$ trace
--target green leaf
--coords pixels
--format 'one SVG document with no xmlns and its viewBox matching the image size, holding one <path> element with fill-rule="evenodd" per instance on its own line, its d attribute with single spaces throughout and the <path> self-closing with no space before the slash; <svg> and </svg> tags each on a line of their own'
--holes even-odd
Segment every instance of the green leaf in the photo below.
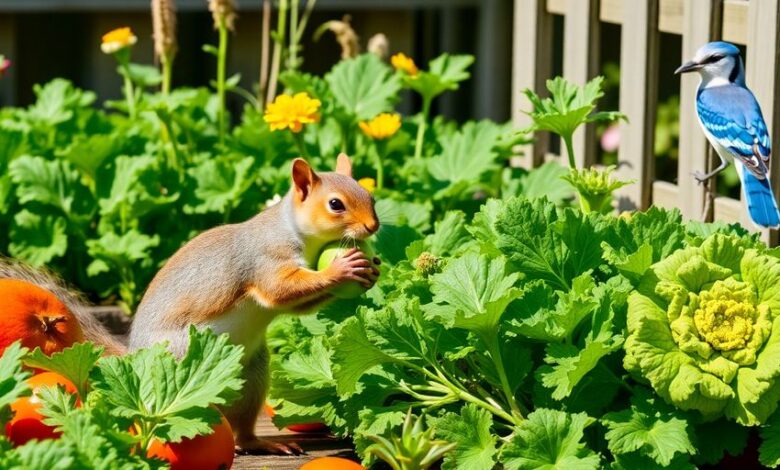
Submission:
<svg viewBox="0 0 780 470">
<path fill-rule="evenodd" d="M 446 454 L 442 468 L 446 470 L 451 469 L 467 470 L 472 469 L 488 469 L 494 467 L 497 453 L 496 444 L 496 436 L 491 432 L 492 420 L 490 413 L 471 404 L 466 404 L 461 409 L 459 414 L 450 412 L 439 418 L 429 418 L 429 425 L 435 429 L 435 435 L 444 440 L 456 444 L 455 449 Z"/>
<path fill-rule="evenodd" d="M 425 237 L 423 245 L 431 254 L 438 256 L 454 255 L 456 250 L 466 243 L 470 238 L 469 234 L 466 228 L 465 214 L 460 211 L 448 211 L 435 223 L 433 232 Z"/>
<path fill-rule="evenodd" d="M 95 276 L 114 269 L 120 272 L 133 269 L 134 265 L 139 261 L 145 260 L 151 257 L 151 249 L 157 247 L 160 242 L 160 238 L 157 234 L 151 237 L 134 230 L 132 230 L 120 236 L 112 232 L 104 234 L 100 239 L 87 241 L 88 253 L 96 259 L 88 266 L 87 271 L 90 276 Z"/>
<path fill-rule="evenodd" d="M 178 199 L 178 193 L 168 194 L 168 189 L 162 184 L 160 167 L 156 159 L 150 155 L 133 156 L 119 156 L 114 163 L 115 167 L 113 173 L 106 176 L 105 180 L 110 182 L 110 186 L 106 188 L 99 183 L 98 187 L 101 197 L 99 202 L 101 215 L 110 220 L 117 220 L 120 224 L 131 225 L 131 222 L 137 224 L 137 219 L 151 212 L 162 209 Z"/>
<path fill-rule="evenodd" d="M 591 274 L 586 273 L 574 279 L 571 291 L 564 293 L 558 292 L 556 297 L 552 290 L 540 280 L 534 281 L 526 285 L 520 297 L 521 301 L 512 304 L 510 325 L 510 329 L 516 333 L 530 338 L 547 341 L 560 341 L 572 337 L 574 331 L 587 317 L 595 312 L 599 305 L 598 301 L 593 293 L 595 286 Z"/>
<path fill-rule="evenodd" d="M 419 71 L 417 75 L 413 76 L 404 76 L 404 84 L 408 87 L 418 92 L 427 100 L 432 100 L 439 95 L 449 90 L 457 90 L 460 82 L 468 79 L 471 75 L 467 71 L 468 67 L 474 62 L 474 57 L 470 55 L 450 55 L 445 53 L 434 59 L 430 62 L 428 71 Z"/>
<path fill-rule="evenodd" d="M 750 431 L 749 429 L 734 422 L 723 419 L 713 422 L 704 423 L 696 425 L 694 446 L 696 450 L 697 463 L 702 462 L 711 465 L 716 465 L 724 459 L 725 455 L 738 456 L 742 455 L 747 445 Z M 769 430 L 768 426 L 761 430 Z"/>
<path fill-rule="evenodd" d="M 64 149 L 56 151 L 57 156 L 65 159 L 85 174 L 94 180 L 98 170 L 116 152 L 119 147 L 117 140 L 121 137 L 115 134 L 108 135 L 100 134 L 85 136 L 86 135 L 76 136 L 72 143 Z"/>
<path fill-rule="evenodd" d="M 50 132 L 51 128 L 71 120 L 75 116 L 75 112 L 80 108 L 91 106 L 97 97 L 91 92 L 87 92 L 74 88 L 71 82 L 61 78 L 57 78 L 44 85 L 33 85 L 37 100 L 23 115 L 43 131 Z"/>
<path fill-rule="evenodd" d="M 529 114 L 533 121 L 532 130 L 539 130 L 550 131 L 569 139 L 580 124 L 599 120 L 612 121 L 626 117 L 620 113 L 614 112 L 590 114 L 595 108 L 597 100 L 603 96 L 602 85 L 604 78 L 599 76 L 588 82 L 584 87 L 580 87 L 560 77 L 548 80 L 546 85 L 551 97 L 542 99 L 531 90 L 527 89 L 525 93 L 533 107 Z"/>
<path fill-rule="evenodd" d="M 482 335 L 495 335 L 502 315 L 511 301 L 521 296 L 521 291 L 514 286 L 520 275 L 516 273 L 508 273 L 504 258 L 491 259 L 487 256 L 470 253 L 450 261 L 441 273 L 432 276 L 431 287 L 434 303 L 426 306 L 426 313 L 446 326 L 467 329 Z"/>
<path fill-rule="evenodd" d="M 103 348 L 87 342 L 88 343 L 78 343 L 47 356 L 38 347 L 25 358 L 25 364 L 29 367 L 55 372 L 63 376 L 76 385 L 79 395 L 83 397 L 87 397 L 89 375 L 103 352 Z"/>
<path fill-rule="evenodd" d="M 129 77 L 134 83 L 144 87 L 151 87 L 159 85 L 162 81 L 162 76 L 158 67 L 140 64 L 130 63 L 128 66 Z M 121 68 L 117 71 L 121 74 L 123 73 Z"/>
<path fill-rule="evenodd" d="M 617 341 L 606 342 L 598 341 L 587 342 L 583 350 L 569 344 L 552 343 L 547 346 L 544 362 L 551 365 L 540 368 L 543 386 L 554 389 L 552 397 L 557 400 L 562 400 L 570 395 L 577 384 L 592 370 L 597 366 L 600 359 L 620 348 L 623 342 Z"/>
<path fill-rule="evenodd" d="M 540 408 L 529 414 L 526 420 L 516 427 L 514 436 L 510 442 L 504 446 L 500 459 L 508 470 L 529 470 L 533 469 L 556 470 L 583 470 L 600 468 L 600 457 L 582 443 L 584 429 L 595 421 L 584 413 L 570 414 L 562 411 Z"/>
<path fill-rule="evenodd" d="M 572 209 L 566 209 L 561 216 L 554 205 L 545 199 L 530 200 L 523 198 L 514 198 L 507 201 L 495 224 L 496 230 L 499 234 L 497 246 L 521 272 L 526 273 L 529 278 L 538 278 L 544 280 L 557 289 L 570 290 L 572 279 L 600 266 L 602 260 L 602 251 L 601 242 L 612 237 L 612 226 L 597 214 L 586 215 Z"/>
<path fill-rule="evenodd" d="M 376 55 L 368 53 L 352 59 L 343 60 L 333 67 L 325 77 L 338 104 L 357 119 L 364 120 L 370 119 L 383 112 L 390 111 L 397 100 L 401 84 L 398 76 L 392 73 L 390 67 L 383 63 Z"/>
<path fill-rule="evenodd" d="M 230 344 L 227 335 L 216 336 L 208 330 L 200 332 L 194 326 L 190 328 L 189 347 L 185 356 L 178 362 L 162 345 L 139 351 L 130 355 L 105 357 L 98 362 L 99 378 L 94 385 L 95 390 L 102 392 L 114 415 L 157 424 L 154 435 L 164 441 L 175 441 L 209 433 L 212 425 L 220 419 L 218 414 L 210 405 L 224 405 L 238 397 L 243 383 L 241 379 L 243 348 Z"/>
<path fill-rule="evenodd" d="M 0 355 L 0 426 L 4 426 L 7 421 L 10 417 L 10 405 L 15 402 L 17 398 L 25 395 L 29 395 L 29 388 L 25 381 L 31 374 L 22 368 L 22 364 L 21 360 L 27 352 L 18 341 L 5 348 L 2 355 Z"/>
<path fill-rule="evenodd" d="M 93 205 L 93 198 L 89 189 L 81 182 L 78 172 L 74 170 L 69 162 L 59 160 L 47 161 L 43 157 L 23 156 L 12 161 L 9 166 L 9 173 L 13 182 L 17 185 L 16 192 L 19 202 L 23 204 L 34 202 L 59 210 L 64 215 L 71 219 L 81 221 L 84 217 L 89 218 Z"/>
<path fill-rule="evenodd" d="M 187 171 L 197 182 L 194 192 L 194 200 L 184 207 L 185 213 L 202 214 L 212 212 L 222 213 L 234 209 L 240 204 L 242 196 L 252 184 L 254 179 L 251 170 L 255 158 L 247 157 L 237 161 L 222 158 L 209 160 Z"/>
<path fill-rule="evenodd" d="M 45 265 L 65 254 L 68 246 L 67 229 L 67 222 L 62 217 L 51 215 L 41 216 L 24 209 L 15 215 L 11 226 L 10 235 L 9 253 L 13 256 L 19 258 L 36 267 Z"/>
<path fill-rule="evenodd" d="M 504 133 L 504 128 L 491 122 L 485 120 L 477 122 L 468 122 L 456 133 L 441 141 L 442 149 L 440 154 L 427 160 L 428 170 L 435 179 L 453 184 L 461 182 L 468 182 L 479 181 L 484 174 L 498 168 L 498 154 L 493 149 L 499 139 Z"/>
<path fill-rule="evenodd" d="M 780 466 L 780 414 L 776 412 L 770 418 L 767 424 L 760 430 L 760 434 L 762 441 L 759 450 L 759 460 L 761 464 L 767 467 L 774 468 Z"/>
<path fill-rule="evenodd" d="M 616 455 L 640 451 L 651 458 L 660 465 L 665 466 L 669 465 L 678 453 L 694 455 L 697 451 L 690 439 L 687 421 L 677 413 L 660 406 L 656 399 L 648 394 L 636 395 L 632 400 L 632 408 L 617 412 L 612 412 L 605 415 L 602 420 L 608 431 L 605 436 L 608 442 L 608 446 L 611 452 Z"/>
<path fill-rule="evenodd" d="M 544 197 L 556 204 L 572 199 L 574 196 L 573 187 L 561 177 L 569 173 L 567 168 L 557 162 L 548 162 L 524 174 L 519 180 L 519 186 L 516 194 L 532 199 Z"/>
<path fill-rule="evenodd" d="M 339 394 L 350 394 L 356 390 L 356 385 L 361 376 L 369 370 L 378 365 L 396 361 L 396 359 L 373 345 L 367 336 L 366 327 L 361 318 L 353 317 L 343 322 L 337 332 L 334 343 L 334 376 L 337 382 L 337 389 Z"/>
<path fill-rule="evenodd" d="M 74 462 L 71 449 L 62 441 L 49 439 L 40 441 L 34 440 L 16 449 L 19 465 L 18 469 L 31 470 L 67 470 L 71 469 Z"/>
</svg>

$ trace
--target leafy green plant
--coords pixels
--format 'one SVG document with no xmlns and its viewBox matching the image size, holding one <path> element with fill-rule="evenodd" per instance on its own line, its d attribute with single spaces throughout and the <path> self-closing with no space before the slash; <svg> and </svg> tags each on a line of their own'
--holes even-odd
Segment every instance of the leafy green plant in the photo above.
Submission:
<svg viewBox="0 0 780 470">
<path fill-rule="evenodd" d="M 61 388 L 47 387 L 38 392 L 42 403 L 41 412 L 49 425 L 55 426 L 63 435 L 57 440 L 33 441 L 13 449 L 4 436 L 0 436 L 0 468 L 50 469 L 55 468 L 164 468 L 163 462 L 146 457 L 146 450 L 152 440 L 171 442 L 213 432 L 211 426 L 220 421 L 220 415 L 212 405 L 226 405 L 238 396 L 242 385 L 240 377 L 242 348 L 229 344 L 226 336 L 216 336 L 208 331 L 200 333 L 193 328 L 190 335 L 190 346 L 185 356 L 179 362 L 161 345 L 125 356 L 101 357 L 101 349 L 89 343 L 77 344 L 49 357 L 36 350 L 30 353 L 16 344 L 6 349 L 0 361 L 0 425 L 4 426 L 11 417 L 9 406 L 16 398 L 30 393 L 24 381 L 28 374 L 21 365 L 57 372 L 78 385 L 80 405 Z"/>
<path fill-rule="evenodd" d="M 624 114 L 615 111 L 603 112 L 594 112 L 597 100 L 603 96 L 602 83 L 605 78 L 598 76 L 580 88 L 560 77 L 547 81 L 547 87 L 552 97 L 542 99 L 530 89 L 526 89 L 525 93 L 534 108 L 528 114 L 532 119 L 534 124 L 526 131 L 549 131 L 559 135 L 565 144 L 570 172 L 566 178 L 579 193 L 581 206 L 584 212 L 609 210 L 614 190 L 631 183 L 622 181 L 610 181 L 610 175 L 615 168 L 610 167 L 604 170 L 577 168 L 573 145 L 573 134 L 581 125 L 600 121 L 609 122 L 620 119 L 627 120 Z"/>
<path fill-rule="evenodd" d="M 409 409 L 400 431 L 400 436 L 392 435 L 388 438 L 381 436 L 369 436 L 376 442 L 367 448 L 366 452 L 376 456 L 384 461 L 394 470 L 425 470 L 433 465 L 441 459 L 445 453 L 453 449 L 455 445 L 442 440 L 437 440 L 433 438 L 435 430 L 431 428 L 425 428 L 423 417 L 414 417 Z"/>
</svg>

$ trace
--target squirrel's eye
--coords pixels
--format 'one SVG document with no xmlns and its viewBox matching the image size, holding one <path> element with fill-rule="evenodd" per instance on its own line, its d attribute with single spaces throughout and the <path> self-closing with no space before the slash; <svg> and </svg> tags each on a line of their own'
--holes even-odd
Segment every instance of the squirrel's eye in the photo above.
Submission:
<svg viewBox="0 0 780 470">
<path fill-rule="evenodd" d="M 329 204 L 330 209 L 334 211 L 340 212 L 345 210 L 345 207 L 343 203 L 340 199 L 335 198 L 330 200 L 329 199 L 328 205 Z"/>
</svg>

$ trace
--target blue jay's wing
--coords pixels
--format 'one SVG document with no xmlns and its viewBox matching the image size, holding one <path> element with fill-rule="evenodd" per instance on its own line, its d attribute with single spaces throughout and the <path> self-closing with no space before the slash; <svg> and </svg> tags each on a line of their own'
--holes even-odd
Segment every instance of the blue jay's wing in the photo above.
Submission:
<svg viewBox="0 0 780 470">
<path fill-rule="evenodd" d="M 740 160 L 750 172 L 760 179 L 767 175 L 771 151 L 769 134 L 758 103 L 753 94 L 746 88 L 732 84 L 718 87 L 706 88 L 700 91 L 697 98 L 697 110 L 702 124 L 713 137 L 736 158 Z"/>
</svg>

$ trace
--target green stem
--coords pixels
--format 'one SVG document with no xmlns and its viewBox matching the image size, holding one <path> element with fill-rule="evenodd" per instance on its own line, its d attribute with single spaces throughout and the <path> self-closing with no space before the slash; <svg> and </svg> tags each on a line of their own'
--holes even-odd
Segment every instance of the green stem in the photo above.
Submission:
<svg viewBox="0 0 780 470">
<path fill-rule="evenodd" d="M 376 178 L 376 189 L 381 190 L 384 186 L 384 177 L 383 156 L 385 148 L 384 141 L 376 141 L 374 151 L 375 156 Z"/>
<path fill-rule="evenodd" d="M 124 91 L 127 102 L 128 108 L 128 113 L 131 118 L 134 118 L 136 115 L 135 104 L 135 95 L 134 86 L 130 77 L 129 64 L 127 61 L 120 63 L 123 71 L 124 85 Z"/>
<path fill-rule="evenodd" d="M 298 16 L 299 0 L 292 0 L 291 5 L 290 31 L 289 40 L 289 45 L 287 65 L 287 71 L 294 71 L 297 69 L 298 53 L 297 40 L 298 36 L 297 31 L 298 25 Z"/>
<path fill-rule="evenodd" d="M 225 97 L 226 83 L 226 66 L 227 54 L 228 32 L 225 22 L 223 20 L 219 22 L 219 39 L 217 63 L 217 88 L 219 105 L 218 110 L 219 141 L 223 146 L 225 137 L 226 123 Z"/>
<path fill-rule="evenodd" d="M 513 416 L 504 410 L 489 403 L 473 395 L 467 391 L 455 385 L 444 377 L 442 374 L 434 374 L 427 369 L 412 363 L 404 361 L 405 365 L 420 372 L 430 378 L 430 379 L 443 385 L 450 389 L 461 400 L 471 403 L 488 411 L 499 417 L 500 417 L 511 423 L 518 424 L 522 420 L 522 416 Z"/>
<path fill-rule="evenodd" d="M 510 386 L 508 380 L 500 349 L 500 345 L 495 336 L 483 335 L 482 338 L 486 345 L 489 353 L 498 373 L 504 395 L 513 413 L 521 419 L 523 419 L 523 415 L 517 404 Z"/>
<path fill-rule="evenodd" d="M 300 153 L 302 158 L 309 158 L 306 151 L 302 133 L 303 131 L 299 132 L 293 132 L 293 136 L 296 146 Z"/>
<path fill-rule="evenodd" d="M 562 139 L 564 140 L 567 152 L 568 160 L 570 168 L 576 169 L 576 165 L 575 161 L 572 141 L 572 137 L 570 134 L 569 136 L 561 135 Z"/>
<path fill-rule="evenodd" d="M 423 99 L 423 105 L 422 110 L 419 117 L 420 121 L 418 125 L 418 130 L 416 139 L 414 159 L 420 159 L 422 155 L 422 150 L 425 131 L 429 112 L 431 103 L 431 98 L 424 96 Z"/>
<path fill-rule="evenodd" d="M 166 96 L 170 94 L 172 75 L 172 60 L 169 58 L 161 57 L 162 73 L 162 79 L 161 90 L 162 94 Z"/>
</svg>

